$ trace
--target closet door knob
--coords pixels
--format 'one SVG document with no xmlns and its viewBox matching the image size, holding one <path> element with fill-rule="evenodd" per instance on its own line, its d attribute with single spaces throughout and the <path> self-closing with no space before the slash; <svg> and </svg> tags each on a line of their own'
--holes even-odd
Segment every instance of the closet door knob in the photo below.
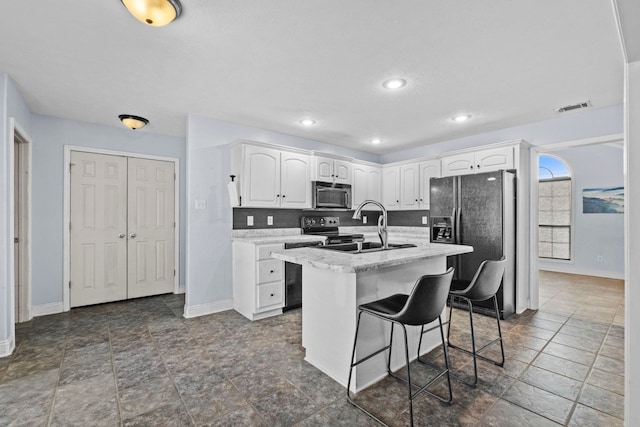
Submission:
<svg viewBox="0 0 640 427">
<path fill-rule="evenodd" d="M 131 238 L 135 238 L 137 236 L 136 233 L 132 233 L 128 236 Z"/>
</svg>

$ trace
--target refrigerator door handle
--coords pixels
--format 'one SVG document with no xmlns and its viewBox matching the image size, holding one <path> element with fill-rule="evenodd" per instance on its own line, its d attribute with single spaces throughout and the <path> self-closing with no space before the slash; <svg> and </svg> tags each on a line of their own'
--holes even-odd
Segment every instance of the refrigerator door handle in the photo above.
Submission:
<svg viewBox="0 0 640 427">
<path fill-rule="evenodd" d="M 459 208 L 455 209 L 455 243 L 457 244 L 461 244 L 461 232 L 460 228 L 461 222 L 461 210 L 462 209 Z"/>
</svg>

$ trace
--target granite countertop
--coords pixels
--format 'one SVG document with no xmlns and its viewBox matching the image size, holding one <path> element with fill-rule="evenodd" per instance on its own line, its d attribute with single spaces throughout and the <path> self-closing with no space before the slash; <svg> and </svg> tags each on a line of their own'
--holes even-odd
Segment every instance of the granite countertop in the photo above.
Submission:
<svg viewBox="0 0 640 427">
<path fill-rule="evenodd" d="M 311 241 L 324 241 L 326 237 L 307 234 L 302 234 L 301 229 L 297 228 L 289 228 L 287 229 L 258 229 L 234 230 L 232 236 L 232 241 L 260 244 L 266 244 L 287 243 Z M 429 228 L 421 227 L 396 227 L 390 226 L 388 229 L 389 241 L 395 243 L 429 243 Z M 361 227 L 340 227 L 340 233 L 360 233 L 364 235 L 365 241 L 379 241 L 376 226 L 369 226 Z"/>
<path fill-rule="evenodd" d="M 233 230 L 232 239 L 235 242 L 241 242 L 259 244 L 266 244 L 289 243 L 300 242 L 323 241 L 327 238 L 323 236 L 307 235 L 301 234 L 301 230 L 298 228 L 294 228 L 290 229 L 266 229 L 244 230 Z"/>
<path fill-rule="evenodd" d="M 419 260 L 439 256 L 447 256 L 473 252 L 472 246 L 432 243 L 418 243 L 417 247 L 356 254 L 352 254 L 324 249 L 312 248 L 303 248 L 274 251 L 270 254 L 274 258 L 303 265 L 309 265 L 316 268 L 329 270 L 342 273 L 355 273 L 410 263 Z M 391 243 L 399 242 L 390 239 Z"/>
</svg>

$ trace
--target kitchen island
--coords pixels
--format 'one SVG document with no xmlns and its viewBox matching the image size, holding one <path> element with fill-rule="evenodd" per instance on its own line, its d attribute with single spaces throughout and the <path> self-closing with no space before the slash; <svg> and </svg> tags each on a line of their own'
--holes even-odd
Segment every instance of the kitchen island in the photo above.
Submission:
<svg viewBox="0 0 640 427">
<path fill-rule="evenodd" d="M 303 298 L 302 323 L 302 344 L 306 351 L 306 360 L 344 386 L 347 385 L 350 360 L 357 319 L 358 305 L 399 293 L 409 294 L 418 277 L 427 274 L 438 274 L 446 271 L 446 257 L 474 251 L 472 247 L 459 245 L 420 243 L 415 247 L 355 254 L 346 253 L 325 248 L 302 248 L 271 252 L 273 258 L 302 265 Z M 384 346 L 389 336 L 390 324 L 369 316 L 363 316 L 356 351 L 357 358 Z M 359 391 L 386 377 L 386 356 L 382 353 L 354 369 L 354 379 L 351 384 L 352 391 Z M 397 332 L 394 336 L 394 347 L 391 362 L 392 369 L 396 370 L 404 365 L 402 334 Z M 440 344 L 440 334 L 437 329 L 423 336 L 422 352 L 426 353 Z M 416 358 L 420 328 L 408 327 L 410 357 Z"/>
</svg>

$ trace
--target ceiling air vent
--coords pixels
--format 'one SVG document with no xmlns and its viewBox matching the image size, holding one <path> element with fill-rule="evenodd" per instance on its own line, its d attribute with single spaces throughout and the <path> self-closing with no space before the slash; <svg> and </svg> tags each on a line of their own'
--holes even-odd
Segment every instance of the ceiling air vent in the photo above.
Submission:
<svg viewBox="0 0 640 427">
<path fill-rule="evenodd" d="M 585 108 L 591 107 L 592 105 L 591 101 L 587 101 L 581 103 L 570 105 L 565 106 L 554 109 L 557 113 L 561 113 L 575 110 Z"/>
</svg>

